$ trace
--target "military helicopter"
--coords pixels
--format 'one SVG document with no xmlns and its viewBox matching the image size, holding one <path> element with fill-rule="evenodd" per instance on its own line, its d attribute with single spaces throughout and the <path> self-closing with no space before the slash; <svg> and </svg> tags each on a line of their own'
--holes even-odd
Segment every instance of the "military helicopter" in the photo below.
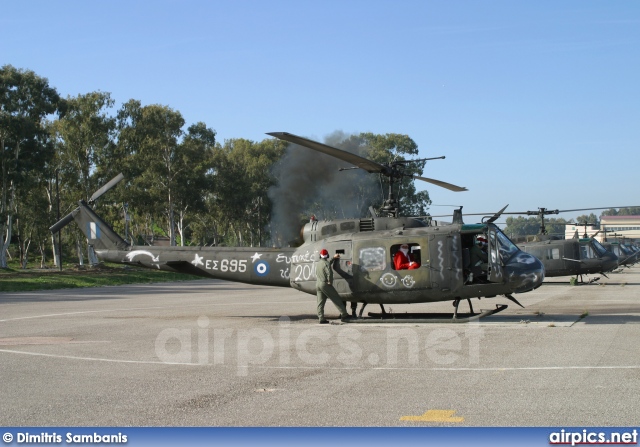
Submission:
<svg viewBox="0 0 640 447">
<path fill-rule="evenodd" d="M 546 229 L 544 219 L 545 215 L 569 212 L 584 211 L 627 207 L 600 207 L 594 208 L 563 210 L 552 210 L 545 208 L 540 208 L 536 211 L 512 212 L 506 212 L 502 214 L 538 216 L 540 219 L 540 229 L 538 234 L 525 240 L 516 240 L 516 244 L 524 251 L 537 257 L 544 264 L 546 277 L 575 276 L 570 282 L 577 285 L 579 276 L 581 283 L 585 283 L 582 275 L 601 274 L 606 277 L 606 273 L 615 269 L 618 265 L 619 260 L 617 255 L 606 248 L 594 238 L 589 236 L 585 233 L 581 239 L 577 231 L 574 237 L 570 239 L 562 239 L 556 236 L 548 235 Z M 599 281 L 599 277 L 589 279 L 588 283 Z"/>
<path fill-rule="evenodd" d="M 50 228 L 54 234 L 72 221 L 77 223 L 101 260 L 251 284 L 288 287 L 310 294 L 316 295 L 316 278 L 314 265 L 321 249 L 327 249 L 331 256 L 338 253 L 341 257 L 334 265 L 334 286 L 344 301 L 385 304 L 451 301 L 455 307 L 454 313 L 433 321 L 464 322 L 501 311 L 508 306 L 504 305 L 475 314 L 469 299 L 502 295 L 520 305 L 511 294 L 527 292 L 539 287 L 544 278 L 544 266 L 533 256 L 520 250 L 491 220 L 481 224 L 443 223 L 436 221 L 399 216 L 398 203 L 393 194 L 393 183 L 404 176 L 405 160 L 384 165 L 321 143 L 283 132 L 268 135 L 330 155 L 373 173 L 379 173 L 389 178 L 389 195 L 381 209 L 387 216 L 358 219 L 347 219 L 324 221 L 312 220 L 302 228 L 303 243 L 298 247 L 265 248 L 245 247 L 162 247 L 130 245 L 93 211 L 91 205 L 123 178 L 122 173 L 93 194 L 89 202 L 79 201 L 78 207 Z M 488 268 L 484 282 L 465 283 L 464 272 L 466 255 L 475 238 L 481 235 L 488 239 Z M 415 260 L 421 267 L 411 270 L 396 270 L 392 259 L 402 244 L 408 244 Z M 412 177 L 455 191 L 465 191 L 462 187 L 426 177 Z M 468 316 L 458 315 L 458 304 L 466 299 L 471 307 Z M 361 323 L 368 319 L 354 319 Z"/>
<path fill-rule="evenodd" d="M 603 232 L 604 236 L 602 245 L 608 250 L 612 252 L 618 256 L 620 267 L 629 267 L 633 265 L 637 262 L 640 255 L 640 251 L 635 246 L 624 243 L 624 236 L 614 233 L 609 236 L 613 237 L 617 239 L 613 241 L 608 241 L 606 227 Z M 618 239 L 622 236 L 622 242 Z"/>
</svg>

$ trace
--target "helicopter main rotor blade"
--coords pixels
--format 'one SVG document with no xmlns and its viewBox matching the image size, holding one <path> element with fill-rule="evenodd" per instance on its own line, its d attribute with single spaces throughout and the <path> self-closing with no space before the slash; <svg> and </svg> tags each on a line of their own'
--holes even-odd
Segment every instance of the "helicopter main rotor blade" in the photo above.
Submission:
<svg viewBox="0 0 640 447">
<path fill-rule="evenodd" d="M 279 139 L 303 146 L 316 151 L 324 153 L 350 163 L 371 173 L 387 172 L 387 168 L 384 166 L 375 162 L 337 148 L 285 132 L 266 133 Z"/>
<path fill-rule="evenodd" d="M 496 220 L 503 214 L 510 214 L 508 213 L 504 213 L 504 210 L 510 205 L 506 204 L 502 209 L 495 213 L 493 215 L 490 219 L 487 220 L 487 223 L 492 223 Z M 466 216 L 487 216 L 491 213 L 464 213 L 461 215 Z M 448 217 L 451 215 L 431 215 L 429 217 Z M 449 206 L 447 205 L 442 205 L 445 206 Z M 437 206 L 439 205 L 434 205 Z"/>
<path fill-rule="evenodd" d="M 370 173 L 381 173 L 390 177 L 394 175 L 392 170 L 388 167 L 378 163 L 340 149 L 299 136 L 285 132 L 272 132 L 266 134 L 274 137 L 315 150 L 348 162 Z M 456 192 L 467 191 L 467 188 L 434 179 L 413 175 L 412 178 L 418 179 Z"/>
<path fill-rule="evenodd" d="M 465 191 L 469 191 L 466 187 L 462 187 L 445 182 L 429 178 L 414 175 L 413 178 L 417 179 L 434 184 L 441 187 L 457 192 Z"/>
<path fill-rule="evenodd" d="M 500 210 L 489 219 L 488 218 L 487 223 L 492 223 L 497 220 L 508 206 L 508 204 L 507 204 Z"/>
<path fill-rule="evenodd" d="M 98 199 L 98 198 L 109 190 L 113 187 L 124 178 L 124 174 L 120 173 L 106 184 L 95 192 L 92 196 L 89 201 L 91 203 Z"/>
</svg>

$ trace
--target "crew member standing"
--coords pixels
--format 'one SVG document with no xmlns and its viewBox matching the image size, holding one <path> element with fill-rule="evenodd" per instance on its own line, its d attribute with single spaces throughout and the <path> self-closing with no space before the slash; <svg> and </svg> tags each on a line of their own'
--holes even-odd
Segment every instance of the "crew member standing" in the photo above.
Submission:
<svg viewBox="0 0 640 447">
<path fill-rule="evenodd" d="M 340 258 L 337 253 L 331 261 L 328 260 L 329 254 L 325 248 L 320 251 L 320 258 L 316 265 L 316 275 L 317 279 L 316 283 L 317 293 L 317 313 L 320 325 L 328 323 L 324 316 L 324 308 L 328 297 L 340 311 L 341 321 L 348 321 L 349 317 L 345 305 L 333 285 L 333 262 Z"/>
</svg>

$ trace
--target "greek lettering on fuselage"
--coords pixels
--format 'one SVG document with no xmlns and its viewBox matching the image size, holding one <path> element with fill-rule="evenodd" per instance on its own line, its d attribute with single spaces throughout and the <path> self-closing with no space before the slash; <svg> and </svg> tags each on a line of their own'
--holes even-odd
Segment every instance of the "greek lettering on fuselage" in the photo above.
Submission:
<svg viewBox="0 0 640 447">
<path fill-rule="evenodd" d="M 291 257 L 285 256 L 287 255 L 281 253 L 277 255 L 276 262 L 279 263 L 285 263 L 289 264 L 293 263 L 294 264 L 306 262 L 313 262 L 317 258 L 318 252 L 317 250 L 313 251 L 314 252 L 308 251 L 303 254 L 295 254 Z"/>
<path fill-rule="evenodd" d="M 316 281 L 316 276 L 313 262 L 303 264 L 295 264 L 293 272 L 294 276 L 294 282 L 303 281 Z"/>
<path fill-rule="evenodd" d="M 242 273 L 247 271 L 247 266 L 248 260 L 226 259 L 217 260 L 205 259 L 197 253 L 196 253 L 193 260 L 190 263 L 197 267 L 201 265 L 204 269 L 211 270 L 217 270 L 223 272 L 238 272 Z"/>
<path fill-rule="evenodd" d="M 247 268 L 247 260 L 228 259 L 216 260 L 211 260 L 207 259 L 204 264 L 205 269 L 210 270 L 218 270 L 224 272 L 246 272 Z"/>
</svg>

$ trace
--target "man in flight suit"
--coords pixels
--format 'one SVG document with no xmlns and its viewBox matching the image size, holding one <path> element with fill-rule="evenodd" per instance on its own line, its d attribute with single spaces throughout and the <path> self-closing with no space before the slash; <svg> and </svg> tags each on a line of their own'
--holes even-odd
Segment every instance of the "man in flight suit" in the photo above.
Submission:
<svg viewBox="0 0 640 447">
<path fill-rule="evenodd" d="M 340 258 L 337 253 L 331 261 L 328 260 L 329 254 L 325 248 L 320 251 L 320 258 L 316 265 L 316 275 L 317 279 L 316 283 L 317 293 L 317 313 L 320 325 L 328 323 L 324 316 L 324 306 L 328 297 L 340 311 L 341 321 L 346 322 L 349 318 L 345 305 L 333 285 L 333 270 L 332 265 L 334 261 Z"/>
<path fill-rule="evenodd" d="M 484 236 L 481 235 L 476 238 L 476 243 L 470 248 L 470 267 L 471 273 L 467 281 L 469 283 L 473 282 L 475 276 L 476 279 L 487 272 L 488 266 L 487 242 Z"/>
</svg>

